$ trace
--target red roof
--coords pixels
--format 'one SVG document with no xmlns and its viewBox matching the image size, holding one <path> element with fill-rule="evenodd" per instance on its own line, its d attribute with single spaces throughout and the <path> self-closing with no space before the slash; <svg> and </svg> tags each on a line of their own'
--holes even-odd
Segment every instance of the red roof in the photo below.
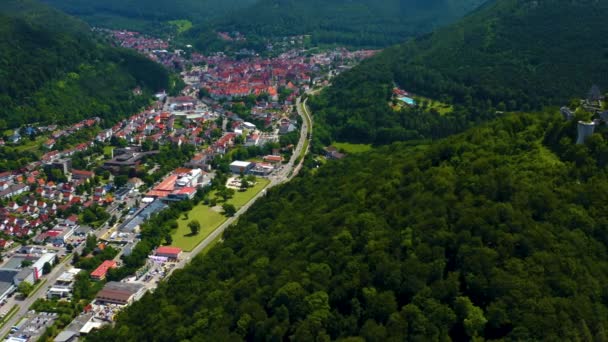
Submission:
<svg viewBox="0 0 608 342">
<path fill-rule="evenodd" d="M 46 233 L 48 235 L 46 236 L 52 237 L 56 237 L 58 236 L 63 232 L 55 230 L 51 230 Z"/>
<path fill-rule="evenodd" d="M 181 188 L 173 192 L 175 194 L 186 194 L 186 195 L 194 193 L 198 190 L 197 189 L 193 187 L 183 187 L 185 188 Z"/>
<path fill-rule="evenodd" d="M 156 250 L 156 254 L 175 255 L 177 255 L 181 253 L 182 251 L 180 248 L 174 247 L 161 246 Z"/>
<path fill-rule="evenodd" d="M 117 265 L 116 261 L 110 260 L 106 260 L 96 269 L 91 273 L 91 277 L 100 278 L 104 278 L 110 268 L 114 268 L 118 266 Z"/>
</svg>

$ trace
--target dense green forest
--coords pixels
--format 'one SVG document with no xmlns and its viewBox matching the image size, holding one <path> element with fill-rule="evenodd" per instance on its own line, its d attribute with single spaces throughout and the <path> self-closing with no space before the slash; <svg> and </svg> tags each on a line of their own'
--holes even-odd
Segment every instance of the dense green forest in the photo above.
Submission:
<svg viewBox="0 0 608 342">
<path fill-rule="evenodd" d="M 170 22 L 174 20 L 186 19 L 195 24 L 193 30 L 185 34 L 186 39 L 201 39 L 196 45 L 209 49 L 206 45 L 210 43 L 210 33 L 219 30 L 243 32 L 252 42 L 244 47 L 264 49 L 264 44 L 256 42 L 262 38 L 294 35 L 311 34 L 313 44 L 345 44 L 353 46 L 383 47 L 392 44 L 403 42 L 406 38 L 429 32 L 434 28 L 459 18 L 484 2 L 485 0 L 365 0 L 346 1 L 342 0 L 316 0 L 312 1 L 290 0 L 182 0 L 169 2 L 162 0 L 147 1 L 135 0 L 84 1 L 80 0 L 42 0 L 70 14 L 81 17 L 92 25 L 119 28 L 128 28 L 155 34 L 174 31 Z M 216 46 L 221 42 L 213 41 Z"/>
<path fill-rule="evenodd" d="M 126 28 L 149 32 L 161 32 L 170 28 L 169 21 L 178 20 L 189 20 L 196 23 L 202 23 L 214 18 L 218 18 L 240 8 L 253 4 L 257 0 L 176 0 L 172 1 L 160 0 L 95 0 L 91 1 L 75 0 L 41 0 L 73 15 L 78 16 L 94 26 L 99 26 L 122 29 Z"/>
<path fill-rule="evenodd" d="M 593 83 L 604 89 L 608 86 L 608 45 L 598 38 L 608 35 L 605 19 L 608 15 L 608 1 L 543 0 L 539 1 L 517 0 L 498 0 L 489 3 L 466 17 L 460 22 L 399 46 L 391 48 L 335 80 L 334 86 L 313 103 L 320 122 L 325 124 L 326 136 L 352 141 L 381 142 L 387 138 L 385 131 L 389 131 L 388 140 L 392 141 L 413 136 L 429 138 L 454 124 L 466 127 L 479 121 L 481 116 L 492 116 L 496 111 L 535 110 L 549 104 L 564 105 L 573 96 L 584 96 Z M 420 109 L 397 114 L 388 107 L 393 82 L 405 90 L 434 99 L 457 105 L 456 115 L 449 117 L 431 114 L 417 115 Z"/>
<path fill-rule="evenodd" d="M 260 0 L 255 4 L 226 17 L 217 24 L 218 28 L 228 31 L 239 31 L 249 36 L 269 37 L 311 34 L 312 44 L 343 44 L 355 46 L 383 47 L 392 44 L 403 42 L 406 38 L 429 32 L 434 28 L 461 17 L 485 1 L 483 0 L 356 0 L 352 1 L 338 0 L 317 0 L 311 1 L 289 0 Z"/>
<path fill-rule="evenodd" d="M 0 128 L 17 126 L 24 123 L 43 122 L 65 123 L 93 116 L 99 116 L 112 121 L 134 112 L 150 102 L 152 92 L 170 87 L 170 75 L 163 67 L 133 52 L 110 47 L 97 39 L 86 24 L 39 3 L 28 0 L 5 0 L 0 3 L 0 67 Z M 131 91 L 139 85 L 145 92 L 143 96 L 134 96 Z"/>
<path fill-rule="evenodd" d="M 414 148 L 398 143 L 329 164 L 270 192 L 224 233 L 224 241 L 161 284 L 153 295 L 149 294 L 120 314 L 116 326 L 91 334 L 88 341 L 160 341 L 193 340 L 233 341 L 248 340 L 349 341 L 462 340 L 484 338 L 490 340 L 607 340 L 608 319 L 608 231 L 607 141 L 604 128 L 584 145 L 575 145 L 576 122 L 564 122 L 556 112 L 512 115 L 427 146 Z"/>
</svg>

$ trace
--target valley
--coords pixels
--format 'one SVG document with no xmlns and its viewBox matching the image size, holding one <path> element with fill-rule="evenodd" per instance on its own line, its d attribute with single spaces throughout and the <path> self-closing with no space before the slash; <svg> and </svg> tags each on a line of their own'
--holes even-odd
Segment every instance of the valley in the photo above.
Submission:
<svg viewBox="0 0 608 342">
<path fill-rule="evenodd" d="M 10 342 L 47 341 L 451 341 L 606 341 L 608 321 L 608 247 L 606 195 L 608 187 L 608 102 L 603 18 L 608 14 L 608 6 L 602 1 L 537 0 L 383 0 L 379 1 L 215 0 L 138 1 L 7 0 L 0 4 L 0 44 L 5 52 L 0 59 L 0 338 Z"/>
</svg>

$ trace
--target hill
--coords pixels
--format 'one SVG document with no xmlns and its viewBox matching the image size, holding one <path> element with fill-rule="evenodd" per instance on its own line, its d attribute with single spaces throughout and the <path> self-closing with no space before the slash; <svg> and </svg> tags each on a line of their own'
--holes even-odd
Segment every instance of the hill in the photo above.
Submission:
<svg viewBox="0 0 608 342">
<path fill-rule="evenodd" d="M 13 127 L 24 123 L 45 122 L 66 123 L 93 116 L 99 116 L 112 121 L 131 113 L 148 104 L 152 91 L 169 88 L 169 74 L 163 67 L 141 56 L 126 50 L 113 48 L 97 40 L 87 25 L 45 5 L 29 0 L 7 0 L 0 2 L 0 49 L 3 53 L 0 59 L 0 127 Z M 139 85 L 145 92 L 144 96 L 132 96 L 132 90 Z"/>
<path fill-rule="evenodd" d="M 608 1 L 537 0 L 496 0 L 483 6 L 457 23 L 420 38 L 390 49 L 336 80 L 333 87 L 318 102 L 317 110 L 321 120 L 327 123 L 328 135 L 353 141 L 382 142 L 382 132 L 390 129 L 397 140 L 410 137 L 425 138 L 435 137 L 454 123 L 464 127 L 476 122 L 483 116 L 490 116 L 497 111 L 505 111 L 539 109 L 546 105 L 561 105 L 568 102 L 572 95 L 583 96 L 594 83 L 605 89 L 608 85 L 608 46 L 595 39 L 608 34 L 604 20 L 608 15 Z M 435 113 L 419 115 L 419 110 L 402 114 L 391 110 L 388 105 L 393 82 L 405 90 L 436 100 L 457 105 L 455 118 L 442 116 Z"/>
<path fill-rule="evenodd" d="M 509 116 L 423 148 L 415 149 L 399 143 L 327 164 L 314 172 L 272 191 L 225 233 L 223 242 L 160 285 L 153 295 L 149 294 L 120 314 L 116 325 L 86 337 L 89 341 L 260 340 L 313 340 L 374 341 L 498 339 L 515 340 L 605 340 L 608 323 L 608 293 L 604 285 L 608 279 L 608 235 L 604 226 L 608 219 L 605 128 L 585 145 L 574 145 L 575 122 L 563 122 L 559 115 L 539 114 Z"/>
<path fill-rule="evenodd" d="M 125 28 L 157 33 L 167 29 L 170 21 L 179 20 L 187 20 L 197 23 L 206 22 L 211 19 L 218 18 L 240 8 L 253 4 L 257 0 L 177 0 L 173 1 L 159 0 L 95 0 L 91 1 L 75 0 L 42 0 L 45 2 L 72 15 L 78 16 L 92 25 L 121 29 Z"/>
<path fill-rule="evenodd" d="M 250 36 L 254 35 L 266 37 L 275 36 L 311 35 L 313 44 L 344 44 L 354 46 L 382 47 L 404 41 L 406 38 L 429 32 L 434 28 L 460 18 L 485 0 L 466 0 L 462 1 L 446 0 L 356 0 L 349 1 L 341 0 L 315 0 L 311 1 L 291 0 L 261 0 L 253 5 L 236 12 L 219 22 L 218 27 L 226 31 L 239 31 Z"/>
</svg>

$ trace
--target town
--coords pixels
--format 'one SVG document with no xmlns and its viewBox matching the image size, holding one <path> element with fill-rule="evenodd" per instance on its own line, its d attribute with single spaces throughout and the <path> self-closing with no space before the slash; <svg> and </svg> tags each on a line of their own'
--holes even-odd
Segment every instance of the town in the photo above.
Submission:
<svg viewBox="0 0 608 342">
<path fill-rule="evenodd" d="M 156 287 L 160 281 L 185 264 L 205 248 L 217 242 L 223 230 L 270 188 L 295 176 L 307 151 L 311 130 L 310 116 L 301 98 L 310 91 L 327 86 L 332 77 L 373 55 L 375 51 L 350 51 L 338 49 L 311 54 L 304 50 L 292 50 L 271 58 L 252 57 L 235 59 L 220 53 L 208 56 L 180 51 L 169 52 L 169 43 L 160 39 L 146 37 L 135 32 L 111 31 L 118 45 L 133 49 L 174 70 L 179 70 L 185 85 L 180 95 L 172 96 L 160 89 L 148 108 L 114 124 L 92 117 L 67 127 L 30 125 L 4 133 L 0 148 L 25 153 L 23 157 L 0 172 L 0 246 L 3 260 L 0 266 L 0 333 L 10 341 L 33 341 L 45 334 L 58 335 L 55 341 L 68 341 L 112 322 L 117 312 Z M 144 229 L 149 221 L 167 212 L 177 215 L 170 233 L 154 237 Z M 333 148 L 327 156 L 343 157 Z M 135 88 L 132 94 L 141 96 L 141 89 Z"/>
</svg>

